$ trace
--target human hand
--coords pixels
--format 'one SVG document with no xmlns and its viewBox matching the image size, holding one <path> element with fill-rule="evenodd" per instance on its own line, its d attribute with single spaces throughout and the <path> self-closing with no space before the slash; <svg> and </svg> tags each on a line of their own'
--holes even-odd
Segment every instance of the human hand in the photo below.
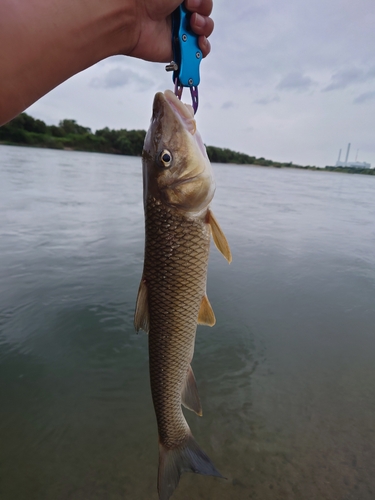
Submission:
<svg viewBox="0 0 375 500">
<path fill-rule="evenodd" d="M 77 73 L 110 56 L 121 54 L 156 62 L 168 62 L 172 60 L 171 25 L 171 14 L 181 4 L 180 0 L 18 0 L 0 0 L 0 125 L 11 119 L 59 84 Z M 185 0 L 185 7 L 192 12 L 191 21 L 192 30 L 199 36 L 199 45 L 204 57 L 211 51 L 207 37 L 212 33 L 214 24 L 210 16 L 212 9 L 212 0 Z"/>
<path fill-rule="evenodd" d="M 155 62 L 168 62 L 172 59 L 171 28 L 171 15 L 176 8 L 182 3 L 178 0 L 138 0 L 137 18 L 134 24 L 136 28 L 134 35 L 135 45 L 129 52 L 128 46 L 124 49 L 123 54 Z M 212 33 L 214 26 L 213 20 L 209 17 L 212 11 L 213 4 L 212 0 L 185 0 L 185 5 L 188 10 L 192 12 L 191 21 L 191 29 L 199 36 L 198 40 L 199 46 L 202 51 L 203 57 L 207 56 L 211 49 L 209 41 L 207 39 Z"/>
</svg>

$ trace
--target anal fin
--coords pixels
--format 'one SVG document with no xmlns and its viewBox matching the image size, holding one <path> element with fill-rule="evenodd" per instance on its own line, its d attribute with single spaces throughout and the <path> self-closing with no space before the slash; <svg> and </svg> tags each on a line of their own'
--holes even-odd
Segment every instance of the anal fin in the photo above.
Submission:
<svg viewBox="0 0 375 500">
<path fill-rule="evenodd" d="M 149 329 L 149 322 L 148 299 L 148 293 L 147 286 L 143 278 L 140 283 L 137 297 L 135 314 L 134 319 L 134 325 L 137 332 L 141 329 L 148 333 Z"/>
<path fill-rule="evenodd" d="M 211 210 L 209 210 L 207 215 L 208 219 L 208 223 L 210 224 L 212 234 L 214 242 L 217 248 L 227 260 L 230 264 L 232 260 L 232 257 L 229 245 L 227 240 L 221 228 L 213 214 Z"/>
<path fill-rule="evenodd" d="M 187 408 L 195 412 L 197 415 L 202 416 L 202 410 L 195 378 L 191 366 L 189 366 L 186 377 L 184 385 L 182 390 L 181 399 L 182 404 Z"/>
<path fill-rule="evenodd" d="M 200 309 L 198 315 L 198 324 L 206 325 L 211 326 L 215 325 L 216 321 L 215 315 L 213 311 L 210 303 L 208 299 L 207 295 L 204 295 L 201 302 Z"/>
</svg>

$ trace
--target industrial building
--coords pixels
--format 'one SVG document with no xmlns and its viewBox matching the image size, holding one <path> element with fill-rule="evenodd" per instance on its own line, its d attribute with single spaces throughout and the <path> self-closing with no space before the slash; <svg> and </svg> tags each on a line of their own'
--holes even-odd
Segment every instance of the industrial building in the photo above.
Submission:
<svg viewBox="0 0 375 500">
<path fill-rule="evenodd" d="M 359 169 L 369 169 L 371 168 L 371 164 L 366 162 L 361 162 L 357 161 L 358 154 L 358 150 L 357 149 L 356 161 L 352 162 L 348 161 L 351 144 L 352 143 L 348 143 L 347 151 L 345 161 L 341 161 L 341 154 L 342 150 L 340 148 L 338 159 L 335 166 L 338 167 L 358 168 Z"/>
</svg>

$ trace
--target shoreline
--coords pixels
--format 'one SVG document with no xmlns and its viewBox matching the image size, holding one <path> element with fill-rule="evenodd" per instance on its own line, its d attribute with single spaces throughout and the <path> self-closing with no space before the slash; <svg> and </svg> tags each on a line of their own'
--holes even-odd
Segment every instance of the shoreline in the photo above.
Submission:
<svg viewBox="0 0 375 500">
<path fill-rule="evenodd" d="M 215 161 L 214 159 L 210 159 L 211 163 L 223 164 L 230 165 L 262 167 L 280 169 L 291 169 L 304 170 L 353 174 L 370 175 L 375 176 L 375 169 L 358 169 L 347 167 L 340 167 L 328 166 L 324 167 L 308 166 L 302 166 L 294 164 L 274 164 L 277 162 L 266 162 L 268 161 L 263 159 L 264 163 L 248 163 L 229 161 Z M 82 152 L 104 154 L 110 154 L 118 156 L 129 156 L 142 158 L 140 154 L 128 154 L 115 151 L 100 151 L 80 148 L 68 147 L 53 147 L 42 144 L 35 144 L 19 143 L 8 141 L 0 141 L 0 145 L 40 149 Z M 216 148 L 212 146 L 207 146 L 207 148 Z"/>
</svg>

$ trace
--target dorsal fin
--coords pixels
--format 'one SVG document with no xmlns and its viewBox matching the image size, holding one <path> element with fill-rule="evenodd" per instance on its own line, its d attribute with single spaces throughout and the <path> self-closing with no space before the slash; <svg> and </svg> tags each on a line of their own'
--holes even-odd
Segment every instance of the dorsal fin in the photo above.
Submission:
<svg viewBox="0 0 375 500">
<path fill-rule="evenodd" d="M 213 214 L 211 210 L 208 210 L 208 222 L 210 225 L 213 238 L 215 244 L 217 248 L 227 260 L 230 264 L 232 260 L 232 257 L 229 245 L 227 240 L 221 228 Z"/>
<path fill-rule="evenodd" d="M 134 319 L 134 325 L 137 332 L 142 328 L 147 334 L 149 330 L 149 322 L 148 299 L 148 293 L 147 286 L 143 278 L 140 283 L 137 297 L 135 314 Z"/>
<path fill-rule="evenodd" d="M 216 319 L 210 303 L 208 299 L 207 295 L 204 295 L 201 302 L 200 309 L 198 315 L 198 324 L 212 326 L 216 323 Z"/>
<path fill-rule="evenodd" d="M 197 388 L 196 382 L 191 366 L 189 366 L 184 384 L 181 395 L 181 401 L 184 406 L 189 409 L 195 412 L 197 415 L 202 416 L 202 410 Z"/>
</svg>

